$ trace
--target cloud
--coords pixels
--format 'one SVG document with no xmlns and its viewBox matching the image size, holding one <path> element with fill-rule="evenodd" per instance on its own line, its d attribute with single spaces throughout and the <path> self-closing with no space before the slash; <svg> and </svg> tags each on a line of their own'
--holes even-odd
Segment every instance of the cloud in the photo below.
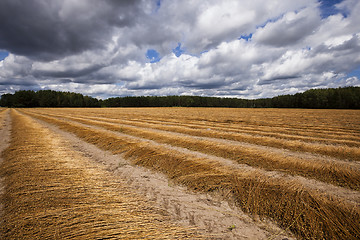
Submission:
<svg viewBox="0 0 360 240">
<path fill-rule="evenodd" d="M 242 1 L 233 0 L 225 1 L 220 1 L 212 0 L 206 1 L 196 0 L 186 4 L 181 1 L 168 1 L 162 1 L 161 8 L 159 11 L 159 19 L 166 19 L 164 23 L 172 25 L 170 32 L 174 32 L 175 41 L 184 43 L 184 47 L 193 53 L 197 54 L 215 47 L 223 41 L 229 41 L 238 38 L 242 35 L 255 31 L 257 26 L 262 24 L 269 19 L 273 19 L 290 10 L 296 10 L 300 9 L 310 2 L 315 2 L 310 0 L 302 1 L 288 1 L 282 0 L 265 4 L 262 0 Z M 160 25 L 160 29 L 169 29 L 168 27 Z"/>
<path fill-rule="evenodd" d="M 0 51 L 11 52 L 0 64 L 0 93 L 9 92 L 19 89 L 49 89 L 80 92 L 99 97 L 138 95 L 191 95 L 245 97 L 249 98 L 270 97 L 279 94 L 295 93 L 314 87 L 333 87 L 353 85 L 360 85 L 359 76 L 347 75 L 360 67 L 360 32 L 358 28 L 360 20 L 360 2 L 355 0 L 345 0 L 331 7 L 337 10 L 325 15 L 318 0 L 278 0 L 265 3 L 261 0 L 241 1 L 234 0 L 224 1 L 209 0 L 205 1 L 196 0 L 185 3 L 179 0 L 145 1 L 87 0 L 81 1 L 69 0 L 55 1 L 35 0 L 24 1 L 14 0 L 5 0 L 0 2 Z"/>
<path fill-rule="evenodd" d="M 33 62 L 27 58 L 26 57 L 18 56 L 11 54 L 4 60 L 0 62 L 0 70 L 1 68 L 0 75 L 0 79 L 15 78 L 26 78 L 30 74 L 32 67 Z"/>
<path fill-rule="evenodd" d="M 318 9 L 314 8 L 306 8 L 296 12 L 288 12 L 281 18 L 275 22 L 270 22 L 263 27 L 264 28 L 259 28 L 253 36 L 254 41 L 264 44 L 266 44 L 277 47 L 284 47 L 296 44 L 304 38 L 311 34 L 320 24 L 320 17 Z"/>
<path fill-rule="evenodd" d="M 139 1 L 122 1 L 106 0 L 102 1 L 90 0 L 79 1 L 73 0 L 52 1 L 40 0 L 30 0 L 26 1 L 14 0 L 2 0 L 0 4 L 0 48 L 6 49 L 14 54 L 23 55 L 36 60 L 46 61 L 61 58 L 68 55 L 77 54 L 90 49 L 101 49 L 111 37 L 113 32 L 113 28 L 133 27 L 142 11 L 139 7 Z"/>
</svg>

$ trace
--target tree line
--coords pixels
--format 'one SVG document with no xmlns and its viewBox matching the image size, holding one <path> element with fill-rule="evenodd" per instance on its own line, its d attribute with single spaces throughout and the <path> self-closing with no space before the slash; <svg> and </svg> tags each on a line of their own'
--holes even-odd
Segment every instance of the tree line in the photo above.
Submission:
<svg viewBox="0 0 360 240">
<path fill-rule="evenodd" d="M 360 87 L 345 87 L 341 88 L 313 89 L 292 95 L 283 95 L 270 98 L 266 98 L 250 100 L 246 99 L 234 98 L 205 97 L 195 96 L 157 96 L 121 97 L 109 98 L 105 100 L 100 100 L 77 93 L 46 90 L 35 91 L 27 90 L 18 91 L 13 94 L 2 94 L 0 101 L 0 106 L 7 107 L 220 107 L 243 108 L 294 108 L 349 109 L 360 109 Z"/>
<path fill-rule="evenodd" d="M 346 87 L 342 88 L 312 89 L 302 93 L 298 93 L 293 95 L 283 95 L 270 98 L 257 99 L 251 100 L 235 98 L 202 97 L 198 96 L 165 96 L 161 97 L 155 96 L 127 97 L 123 97 L 109 98 L 103 101 L 101 105 L 108 107 L 171 107 L 175 106 L 182 107 L 221 107 L 244 108 L 304 108 L 339 109 L 360 109 L 360 87 Z"/>
<path fill-rule="evenodd" d="M 17 91 L 13 94 L 2 94 L 0 102 L 0 106 L 7 107 L 18 107 L 22 108 L 37 107 L 101 107 L 100 103 L 98 99 L 83 95 L 78 93 L 47 90 L 31 91 L 33 90 L 20 90 L 22 91 Z"/>
</svg>

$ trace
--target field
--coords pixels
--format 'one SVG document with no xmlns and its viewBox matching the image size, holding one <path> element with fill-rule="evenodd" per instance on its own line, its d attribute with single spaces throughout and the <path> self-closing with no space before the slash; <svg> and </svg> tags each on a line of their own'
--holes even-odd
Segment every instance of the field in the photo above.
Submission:
<svg viewBox="0 0 360 240">
<path fill-rule="evenodd" d="M 192 194 L 206 194 L 229 203 L 235 216 L 245 212 L 239 218 L 251 225 L 258 225 L 263 233 L 257 233 L 256 238 L 279 239 L 295 237 L 301 239 L 360 239 L 360 111 L 354 110 L 253 109 L 193 108 L 110 108 L 101 109 L 0 109 L 0 134 L 5 136 L 6 128 L 12 130 L 9 145 L 3 152 L 1 166 L 2 188 L 1 207 L 4 218 L 1 223 L 1 233 L 10 238 L 35 235 L 68 238 L 96 237 L 153 238 L 179 239 L 228 238 L 241 239 L 241 228 L 224 221 L 225 230 L 207 220 L 198 225 L 198 216 L 185 214 L 180 202 L 168 201 L 164 211 L 152 206 L 148 193 L 136 193 L 125 175 L 119 177 L 115 174 L 128 165 L 151 170 L 149 176 L 142 178 L 144 183 L 156 173 L 162 174 L 167 180 L 169 185 L 180 186 Z M 120 156 L 123 162 L 113 162 L 111 166 L 92 162 L 90 154 L 73 149 L 70 138 L 74 138 L 101 149 L 106 156 Z M 171 218 L 171 208 L 177 215 L 177 222 Z M 255 233 L 247 230 L 248 237 Z M 217 212 L 226 211 L 218 207 Z M 185 221 L 191 224 L 179 224 Z M 264 227 L 265 222 L 271 224 Z"/>
</svg>

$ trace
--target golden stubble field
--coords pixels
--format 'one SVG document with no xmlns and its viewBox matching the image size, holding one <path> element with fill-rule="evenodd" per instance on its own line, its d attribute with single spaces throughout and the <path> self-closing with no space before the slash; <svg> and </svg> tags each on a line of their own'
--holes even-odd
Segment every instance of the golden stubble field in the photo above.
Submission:
<svg viewBox="0 0 360 240">
<path fill-rule="evenodd" d="M 129 200 L 119 199 L 115 189 L 126 188 L 126 183 L 118 183 L 105 173 L 77 157 L 60 141 L 50 140 L 55 138 L 46 126 L 50 125 L 72 134 L 78 138 L 101 149 L 121 156 L 132 165 L 144 167 L 163 174 L 174 184 L 184 186 L 190 191 L 196 193 L 210 193 L 221 197 L 254 218 L 272 220 L 285 232 L 290 231 L 299 239 L 360 239 L 360 110 L 254 109 L 192 108 L 110 108 L 106 109 L 0 109 L 0 129 L 11 122 L 11 139 L 9 147 L 2 153 L 1 174 L 4 188 L 1 200 L 4 216 L 1 229 L 6 236 L 22 236 L 39 233 L 48 227 L 52 232 L 45 234 L 61 234 L 55 236 L 72 236 L 71 229 L 80 224 L 82 229 L 91 228 L 84 236 L 108 236 L 118 238 L 130 226 L 139 225 L 144 227 L 125 233 L 134 238 L 159 238 L 203 238 L 193 229 L 173 225 L 167 220 L 157 220 L 164 218 L 156 209 L 151 209 L 140 196 L 132 196 L 131 190 L 125 195 Z M 73 208 L 77 209 L 77 216 L 88 216 L 88 220 L 81 221 L 75 217 L 65 215 Z M 56 232 L 53 225 L 60 225 L 66 233 Z M 118 202 L 130 202 L 130 206 L 124 205 L 118 206 Z M 48 219 L 45 213 L 55 211 Z M 279 236 L 272 234 L 269 238 L 274 239 Z M 44 199 L 54 205 L 44 204 Z M 84 186 L 96 186 L 89 190 Z M 133 222 L 126 225 L 127 218 Z M 102 213 L 93 216 L 93 211 Z M 104 221 L 107 215 L 110 222 Z M 64 207 L 67 213 L 62 214 Z M 45 212 L 40 208 L 48 208 Z"/>
</svg>

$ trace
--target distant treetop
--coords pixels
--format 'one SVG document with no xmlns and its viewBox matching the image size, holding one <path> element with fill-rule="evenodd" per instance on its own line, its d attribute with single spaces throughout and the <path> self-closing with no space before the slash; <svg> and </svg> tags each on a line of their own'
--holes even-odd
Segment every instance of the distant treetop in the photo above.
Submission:
<svg viewBox="0 0 360 240">
<path fill-rule="evenodd" d="M 13 94 L 2 94 L 0 101 L 0 106 L 7 107 L 221 107 L 244 108 L 307 108 L 330 109 L 360 109 L 360 87 L 345 87 L 341 88 L 313 89 L 292 95 L 283 95 L 271 98 L 267 98 L 251 100 L 236 98 L 202 97 L 198 96 L 152 96 L 130 97 L 118 97 L 101 100 L 77 93 L 46 90 L 35 91 L 27 90 L 18 91 Z"/>
</svg>

